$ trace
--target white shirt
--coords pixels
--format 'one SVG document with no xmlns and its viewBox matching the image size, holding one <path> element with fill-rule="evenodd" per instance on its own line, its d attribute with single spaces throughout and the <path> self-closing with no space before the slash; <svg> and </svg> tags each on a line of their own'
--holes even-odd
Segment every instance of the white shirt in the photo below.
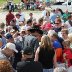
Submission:
<svg viewBox="0 0 72 72">
<path fill-rule="evenodd" d="M 50 20 L 49 16 L 44 16 L 44 20 L 48 22 L 50 22 Z"/>
<path fill-rule="evenodd" d="M 43 9 L 42 14 L 43 17 L 46 16 L 46 10 L 44 10 Z"/>
<path fill-rule="evenodd" d="M 19 25 L 19 19 L 16 18 L 16 25 L 20 26 Z"/>
<path fill-rule="evenodd" d="M 72 33 L 72 27 L 71 27 L 69 28 L 68 29 L 68 33 Z"/>
<path fill-rule="evenodd" d="M 3 54 L 1 48 L 0 51 L 0 60 L 3 59 L 7 59 L 7 57 Z"/>
<path fill-rule="evenodd" d="M 69 28 L 71 27 L 71 24 L 70 26 L 69 21 L 66 21 L 65 24 L 66 27 Z"/>
<path fill-rule="evenodd" d="M 20 13 L 21 17 L 20 15 L 19 21 L 24 21 L 25 16 L 24 15 L 23 13 Z"/>
</svg>

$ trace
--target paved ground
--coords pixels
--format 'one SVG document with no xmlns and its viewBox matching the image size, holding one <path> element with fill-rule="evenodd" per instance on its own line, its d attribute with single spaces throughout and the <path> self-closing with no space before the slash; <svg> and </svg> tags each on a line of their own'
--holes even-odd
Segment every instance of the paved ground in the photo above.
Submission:
<svg viewBox="0 0 72 72">
<path fill-rule="evenodd" d="M 27 12 L 23 12 L 25 16 L 26 20 L 29 16 L 29 13 L 31 12 L 35 15 L 34 16 L 37 20 L 42 16 L 42 12 L 41 11 L 25 11 Z M 1 12 L 0 15 L 0 22 L 4 22 L 5 23 L 6 14 L 9 12 Z M 13 13 L 16 14 L 16 12 Z"/>
</svg>

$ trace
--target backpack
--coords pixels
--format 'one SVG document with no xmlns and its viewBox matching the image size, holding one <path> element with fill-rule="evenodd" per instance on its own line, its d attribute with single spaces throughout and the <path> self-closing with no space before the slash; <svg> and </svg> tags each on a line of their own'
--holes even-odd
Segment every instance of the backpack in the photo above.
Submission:
<svg viewBox="0 0 72 72">
<path fill-rule="evenodd" d="M 35 39 L 37 38 L 31 35 L 27 35 L 23 37 L 23 40 L 22 44 L 23 50 L 27 47 L 28 47 L 32 48 L 33 52 L 37 49 L 35 48 L 37 48 L 39 47 L 39 43 L 37 39 Z"/>
</svg>

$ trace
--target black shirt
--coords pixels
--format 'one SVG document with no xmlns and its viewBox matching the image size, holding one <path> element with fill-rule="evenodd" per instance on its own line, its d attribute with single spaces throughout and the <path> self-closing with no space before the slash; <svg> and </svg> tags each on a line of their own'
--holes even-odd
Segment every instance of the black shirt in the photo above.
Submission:
<svg viewBox="0 0 72 72">
<path fill-rule="evenodd" d="M 55 53 L 53 49 L 49 50 L 46 48 L 40 48 L 39 57 L 39 61 L 42 65 L 44 69 L 48 69 L 53 68 L 53 61 L 54 55 Z"/>
<path fill-rule="evenodd" d="M 23 61 L 18 63 L 17 66 L 17 72 L 43 72 L 43 69 L 41 63 L 33 61 L 28 60 L 30 61 L 26 60 L 28 61 Z"/>
</svg>

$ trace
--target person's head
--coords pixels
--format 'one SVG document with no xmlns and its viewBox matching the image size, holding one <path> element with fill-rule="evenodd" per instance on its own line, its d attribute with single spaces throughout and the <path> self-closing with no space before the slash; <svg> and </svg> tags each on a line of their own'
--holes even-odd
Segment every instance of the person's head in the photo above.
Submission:
<svg viewBox="0 0 72 72">
<path fill-rule="evenodd" d="M 68 20 L 72 20 L 72 15 L 70 15 L 69 17 L 68 15 Z"/>
<path fill-rule="evenodd" d="M 61 27 L 62 29 L 66 29 L 68 27 L 64 24 L 66 23 L 62 23 Z"/>
<path fill-rule="evenodd" d="M 55 33 L 57 33 L 53 30 L 49 30 L 47 35 L 48 35 L 49 38 L 51 38 L 51 36 Z"/>
<path fill-rule="evenodd" d="M 38 39 L 38 41 L 40 41 L 43 34 L 43 32 L 40 28 L 39 26 L 35 25 L 27 31 L 31 32 L 30 33 Z"/>
<path fill-rule="evenodd" d="M 63 13 L 63 11 L 59 8 L 58 8 L 55 10 L 58 15 L 64 14 Z"/>
<path fill-rule="evenodd" d="M 48 11 L 46 11 L 46 16 L 50 16 L 50 12 Z"/>
<path fill-rule="evenodd" d="M 25 47 L 25 48 L 22 52 L 22 58 L 23 60 L 32 59 L 33 57 L 33 51 L 31 47 Z"/>
<path fill-rule="evenodd" d="M 11 29 L 10 32 L 11 35 L 13 35 L 17 32 L 13 29 Z"/>
<path fill-rule="evenodd" d="M 55 11 L 56 14 L 60 13 L 59 12 L 59 8 L 56 8 Z"/>
<path fill-rule="evenodd" d="M 57 33 L 53 33 L 50 38 L 51 38 L 52 41 L 54 41 L 58 39 L 58 37 Z"/>
<path fill-rule="evenodd" d="M 6 32 L 10 32 L 12 28 L 12 26 L 7 26 L 6 28 Z"/>
<path fill-rule="evenodd" d="M 27 21 L 27 25 L 30 26 L 32 25 L 32 19 L 28 19 Z"/>
<path fill-rule="evenodd" d="M 5 35 L 5 33 L 4 29 L 1 33 L 2 37 L 6 36 Z"/>
<path fill-rule="evenodd" d="M 43 31 L 39 29 L 33 28 L 35 29 L 30 29 L 31 34 L 37 38 L 40 43 L 41 39 L 41 38 L 43 34 Z"/>
<path fill-rule="evenodd" d="M 47 46 L 49 50 L 51 47 L 51 42 L 50 38 L 46 35 L 44 35 L 43 37 L 42 35 L 41 42 L 40 46 L 43 48 L 47 48 Z"/>
<path fill-rule="evenodd" d="M 13 72 L 13 69 L 9 61 L 5 60 L 0 60 L 0 72 Z"/>
<path fill-rule="evenodd" d="M 12 10 L 9 10 L 9 13 L 12 13 Z"/>
<path fill-rule="evenodd" d="M 41 26 L 43 23 L 43 18 L 40 18 L 38 21 Z"/>
<path fill-rule="evenodd" d="M 29 16 L 32 17 L 33 15 L 33 13 L 30 13 Z"/>
<path fill-rule="evenodd" d="M 64 39 L 68 37 L 68 30 L 66 29 L 62 29 L 61 32 L 62 36 Z"/>
<path fill-rule="evenodd" d="M 0 48 L 1 48 L 3 44 L 2 39 L 1 37 L 0 39 Z"/>
<path fill-rule="evenodd" d="M 1 22 L 0 25 L 0 27 L 2 30 L 3 31 L 5 27 L 5 23 Z"/>
<path fill-rule="evenodd" d="M 13 44 L 14 41 L 13 36 L 9 33 L 7 34 L 5 35 L 7 36 L 5 36 L 7 40 L 7 42 L 12 42 Z"/>
<path fill-rule="evenodd" d="M 21 13 L 21 9 L 18 9 L 18 13 Z"/>
<path fill-rule="evenodd" d="M 55 21 L 55 26 L 58 28 L 60 28 L 62 24 L 60 23 L 62 23 L 60 18 L 56 18 Z"/>
<path fill-rule="evenodd" d="M 65 12 L 65 13 L 69 13 L 67 8 Z"/>
<path fill-rule="evenodd" d="M 4 49 L 2 49 L 3 53 L 6 54 L 7 57 L 11 57 L 14 56 L 14 53 L 18 53 L 18 49 L 17 51 L 16 47 L 14 43 L 9 43 L 11 42 L 7 43 Z"/>
<path fill-rule="evenodd" d="M 19 19 L 21 15 L 17 13 L 16 16 L 17 19 Z"/>
<path fill-rule="evenodd" d="M 66 50 L 67 49 L 70 47 L 70 41 L 68 40 L 64 40 L 63 42 L 63 46 Z"/>
<path fill-rule="evenodd" d="M 59 9 L 59 11 L 61 14 L 62 16 L 63 14 L 63 13 L 62 9 Z"/>
<path fill-rule="evenodd" d="M 54 72 L 67 72 L 66 68 L 62 67 L 56 67 L 54 70 Z"/>
<path fill-rule="evenodd" d="M 71 44 L 72 42 L 72 33 L 71 33 L 69 35 L 68 33 L 68 38 L 69 40 Z"/>
<path fill-rule="evenodd" d="M 25 34 L 30 35 L 32 33 L 29 31 L 31 28 L 31 26 L 28 26 L 25 28 L 22 29 L 25 31 Z"/>
<path fill-rule="evenodd" d="M 26 33 L 24 29 L 23 28 L 20 32 L 20 35 L 23 37 Z"/>
<path fill-rule="evenodd" d="M 53 13 L 55 13 L 55 9 L 54 9 L 50 11 Z"/>
<path fill-rule="evenodd" d="M 40 30 L 36 30 L 34 34 L 38 41 L 40 42 L 41 40 L 42 34 L 43 36 L 43 31 L 39 29 Z"/>
<path fill-rule="evenodd" d="M 14 32 L 20 31 L 19 30 L 17 26 L 13 26 L 13 28 Z"/>
</svg>

